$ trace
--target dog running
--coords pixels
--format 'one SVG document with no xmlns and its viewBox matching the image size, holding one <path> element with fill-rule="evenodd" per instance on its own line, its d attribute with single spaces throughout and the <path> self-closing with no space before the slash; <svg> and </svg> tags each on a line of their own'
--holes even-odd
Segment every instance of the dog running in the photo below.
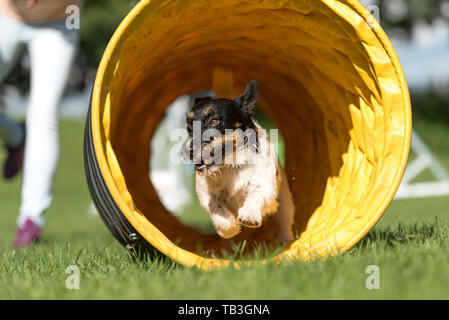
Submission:
<svg viewBox="0 0 449 320">
<path fill-rule="evenodd" d="M 195 187 L 200 204 L 208 213 L 219 236 L 226 239 L 232 238 L 241 232 L 241 227 L 260 228 L 265 217 L 275 215 L 279 228 L 279 239 L 285 243 L 294 240 L 292 229 L 294 217 L 294 205 L 286 175 L 279 162 L 275 149 L 266 132 L 254 119 L 256 105 L 258 98 L 258 82 L 253 80 L 248 85 L 244 93 L 233 100 L 226 99 L 196 98 L 193 107 L 186 115 L 188 136 L 182 147 L 182 154 L 185 159 L 193 162 L 195 166 Z"/>
</svg>

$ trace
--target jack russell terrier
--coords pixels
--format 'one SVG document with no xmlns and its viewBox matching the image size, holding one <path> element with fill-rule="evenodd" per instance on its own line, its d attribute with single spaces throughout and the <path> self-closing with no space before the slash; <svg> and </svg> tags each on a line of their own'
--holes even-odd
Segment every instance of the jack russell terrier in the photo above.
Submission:
<svg viewBox="0 0 449 320">
<path fill-rule="evenodd" d="M 240 233 L 242 227 L 256 228 L 261 227 L 264 217 L 275 215 L 279 228 L 279 239 L 285 243 L 294 240 L 292 228 L 295 208 L 286 175 L 279 162 L 275 149 L 266 132 L 253 118 L 258 97 L 258 82 L 253 80 L 248 85 L 245 92 L 233 100 L 226 99 L 196 98 L 193 108 L 186 115 L 187 128 L 189 135 L 182 147 L 183 158 L 194 162 L 196 191 L 200 204 L 209 213 L 219 237 L 229 239 Z"/>
</svg>

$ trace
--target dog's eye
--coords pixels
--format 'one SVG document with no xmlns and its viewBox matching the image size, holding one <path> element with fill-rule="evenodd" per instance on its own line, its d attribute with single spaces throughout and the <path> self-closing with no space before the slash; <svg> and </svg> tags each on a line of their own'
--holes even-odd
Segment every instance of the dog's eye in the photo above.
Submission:
<svg viewBox="0 0 449 320">
<path fill-rule="evenodd" d="M 210 125 L 215 126 L 216 126 L 221 122 L 217 119 L 211 119 L 210 121 Z"/>
</svg>

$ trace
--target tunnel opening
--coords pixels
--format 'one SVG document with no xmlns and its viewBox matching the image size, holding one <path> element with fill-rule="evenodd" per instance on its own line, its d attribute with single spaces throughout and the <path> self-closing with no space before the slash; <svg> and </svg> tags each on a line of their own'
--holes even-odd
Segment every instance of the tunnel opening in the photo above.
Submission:
<svg viewBox="0 0 449 320">
<path fill-rule="evenodd" d="M 389 42 L 379 27 L 373 29 L 364 22 L 369 15 L 355 0 L 331 3 L 316 1 L 286 2 L 268 1 L 183 1 L 142 1 L 124 21 L 111 42 L 102 61 L 93 96 L 93 128 L 98 150 L 96 154 L 105 164 L 103 174 L 125 216 L 149 243 L 155 244 L 158 250 L 189 265 L 220 262 L 205 259 L 193 253 L 201 242 L 202 249 L 217 251 L 231 247 L 231 242 L 185 225 L 165 210 L 148 176 L 150 151 L 148 145 L 168 105 L 181 95 L 214 89 L 214 71 L 217 67 L 233 73 L 233 92 L 242 92 L 250 79 L 258 80 L 260 91 L 259 107 L 281 130 L 285 144 L 285 168 L 296 207 L 295 230 L 298 237 L 279 257 L 321 255 L 347 250 L 376 223 L 391 200 L 403 174 L 410 141 L 410 109 L 407 89 L 401 68 Z M 247 230 L 232 240 L 257 243 L 270 241 L 277 230 L 273 221 L 267 221 L 261 229 Z"/>
</svg>

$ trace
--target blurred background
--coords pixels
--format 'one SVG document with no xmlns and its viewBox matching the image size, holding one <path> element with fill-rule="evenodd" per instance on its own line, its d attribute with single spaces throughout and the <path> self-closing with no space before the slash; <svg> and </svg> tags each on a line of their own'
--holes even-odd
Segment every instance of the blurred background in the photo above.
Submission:
<svg viewBox="0 0 449 320">
<path fill-rule="evenodd" d="M 448 94 L 449 82 L 449 0 L 362 0 L 361 3 L 368 7 L 375 5 L 379 8 L 380 22 L 396 49 L 405 71 L 408 83 L 414 98 L 420 96 L 417 107 L 422 104 L 422 99 L 427 99 L 433 107 L 439 101 L 444 102 Z M 109 40 L 118 25 L 128 12 L 139 1 L 133 0 L 90 0 L 84 2 L 82 14 L 81 43 L 77 61 L 74 67 L 67 90 L 67 95 L 62 108 L 62 115 L 70 115 L 82 117 L 88 105 L 80 100 L 75 100 L 90 91 L 98 63 Z M 18 114 L 23 113 L 24 104 L 29 88 L 29 63 L 26 53 L 21 62 L 1 87 L 0 97 L 10 110 Z"/>
<path fill-rule="evenodd" d="M 97 67 L 108 42 L 118 25 L 137 1 L 125 0 L 85 0 L 81 17 L 81 43 L 61 107 L 61 159 L 54 185 L 53 203 L 45 213 L 46 225 L 39 245 L 24 251 L 11 250 L 20 202 L 21 176 L 9 182 L 0 180 L 0 298 L 78 298 L 124 297 L 129 298 L 223 298 L 267 298 L 266 294 L 275 299 L 290 297 L 322 298 L 328 296 L 332 298 L 412 297 L 447 298 L 448 294 L 449 174 L 449 0 L 362 0 L 362 4 L 379 17 L 379 21 L 395 47 L 405 72 L 410 90 L 413 114 L 413 146 L 404 180 L 396 197 L 377 225 L 351 252 L 340 259 L 307 265 L 295 264 L 290 269 L 268 267 L 265 274 L 252 269 L 247 273 L 198 273 L 194 270 L 179 268 L 167 259 L 161 259 L 168 267 L 158 263 L 136 265 L 134 260 L 127 259 L 127 251 L 114 239 L 93 206 L 84 174 L 83 137 L 87 109 Z M 151 178 L 167 208 L 179 216 L 180 220 L 204 230 L 213 231 L 209 217 L 201 212 L 193 192 L 193 169 L 188 166 L 173 167 L 163 151 L 170 147 L 169 134 L 172 129 L 184 127 L 184 112 L 191 104 L 193 96 L 182 96 L 170 107 L 153 140 L 151 148 L 159 157 L 151 159 Z M 29 94 L 29 58 L 26 52 L 6 81 L 0 85 L 0 107 L 19 120 L 24 118 Z M 365 288 L 365 267 L 374 263 L 382 266 L 382 297 Z M 65 290 L 66 267 L 73 264 L 79 265 L 82 271 L 82 290 Z M 259 113 L 264 128 L 270 128 L 270 122 Z M 0 164 L 6 155 L 4 148 L 0 148 Z M 282 159 L 283 147 L 281 142 L 278 149 Z M 271 278 L 266 284 L 257 280 Z"/>
<path fill-rule="evenodd" d="M 402 202 L 392 205 L 399 207 L 393 219 L 399 220 L 408 216 L 411 206 L 417 210 L 438 210 L 449 207 L 447 197 L 449 193 L 449 83 L 449 0 L 365 0 L 361 1 L 373 14 L 378 13 L 380 22 L 396 49 L 406 75 L 411 94 L 414 123 L 414 143 L 405 179 L 396 199 L 407 199 L 443 196 L 445 200 L 436 201 Z M 79 52 L 66 90 L 66 94 L 61 107 L 61 124 L 63 153 L 58 178 L 60 186 L 55 187 L 55 201 L 52 209 L 59 204 L 68 207 L 68 203 L 63 203 L 66 191 L 69 195 L 79 194 L 81 200 L 77 206 L 85 208 L 95 217 L 95 210 L 91 204 L 83 177 L 79 174 L 83 169 L 82 150 L 82 137 L 85 117 L 96 70 L 107 43 L 118 25 L 137 1 L 125 0 L 90 0 L 84 2 L 81 19 L 81 40 Z M 188 168 L 180 171 L 170 167 L 168 159 L 151 159 L 152 171 L 151 176 L 161 195 L 163 201 L 170 210 L 180 215 L 194 208 L 191 184 L 192 171 Z M 0 107 L 6 108 L 7 112 L 17 118 L 23 118 L 27 105 L 29 89 L 29 58 L 26 52 L 20 62 L 4 83 L 0 85 Z M 153 151 L 160 154 L 160 148 L 168 148 L 169 131 L 175 127 L 183 127 L 184 113 L 191 103 L 191 97 L 181 97 L 167 112 L 166 121 L 162 122 L 153 142 Z M 10 194 L 16 201 L 7 206 L 12 218 L 15 213 L 19 202 L 17 191 L 0 181 L 0 194 Z"/>
</svg>

